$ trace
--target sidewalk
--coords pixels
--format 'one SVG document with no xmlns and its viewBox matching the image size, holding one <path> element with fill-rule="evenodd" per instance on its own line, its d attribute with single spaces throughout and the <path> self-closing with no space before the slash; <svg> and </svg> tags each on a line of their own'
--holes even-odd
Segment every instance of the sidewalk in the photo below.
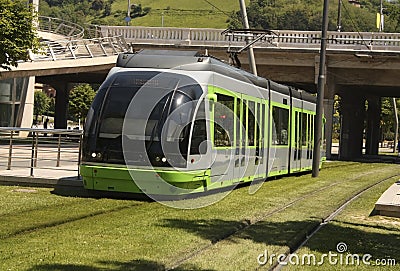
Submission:
<svg viewBox="0 0 400 271">
<path fill-rule="evenodd" d="M 51 167 L 44 169 L 36 168 L 35 167 L 33 171 L 34 175 L 30 177 L 30 168 L 12 168 L 11 170 L 1 169 L 0 172 L 0 184 L 13 185 L 41 186 L 45 187 L 68 186 L 82 187 L 83 185 L 81 177 L 79 176 L 75 166 L 63 166 L 61 169 L 56 167 L 52 168 Z"/>
<path fill-rule="evenodd" d="M 387 216 L 396 217 L 400 217 L 400 180 L 399 180 L 387 189 L 381 196 L 378 200 L 375 205 L 375 210 L 379 212 L 380 215 Z"/>
</svg>

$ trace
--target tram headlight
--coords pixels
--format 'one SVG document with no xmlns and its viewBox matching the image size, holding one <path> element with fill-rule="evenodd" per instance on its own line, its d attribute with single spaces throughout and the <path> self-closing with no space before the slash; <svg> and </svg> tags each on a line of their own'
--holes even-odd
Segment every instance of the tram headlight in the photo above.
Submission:
<svg viewBox="0 0 400 271">
<path fill-rule="evenodd" d="M 97 153 L 93 152 L 92 154 L 91 152 L 91 156 L 93 159 L 98 158 L 98 159 L 101 158 L 102 154 L 101 156 L 101 153 Z"/>
<path fill-rule="evenodd" d="M 166 157 L 164 157 L 160 160 L 165 163 L 167 161 Z"/>
</svg>

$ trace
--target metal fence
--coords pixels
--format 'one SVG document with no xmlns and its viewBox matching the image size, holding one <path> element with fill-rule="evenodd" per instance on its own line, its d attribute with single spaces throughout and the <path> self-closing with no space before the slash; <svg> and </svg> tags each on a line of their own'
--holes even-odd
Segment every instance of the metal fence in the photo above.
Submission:
<svg viewBox="0 0 400 271">
<path fill-rule="evenodd" d="M 26 128 L 4 127 L 0 127 L 0 169 L 7 170 L 26 170 L 31 177 L 35 177 L 35 171 L 39 169 L 44 170 L 50 176 L 57 176 L 60 171 L 68 172 L 70 176 L 80 176 L 79 167 L 81 155 L 82 130 L 44 129 Z"/>
</svg>

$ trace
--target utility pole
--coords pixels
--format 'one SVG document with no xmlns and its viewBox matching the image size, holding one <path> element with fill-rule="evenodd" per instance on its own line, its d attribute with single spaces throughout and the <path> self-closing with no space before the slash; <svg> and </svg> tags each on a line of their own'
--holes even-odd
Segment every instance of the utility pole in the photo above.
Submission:
<svg viewBox="0 0 400 271">
<path fill-rule="evenodd" d="M 397 107 L 396 98 L 393 98 L 393 104 L 395 120 L 395 129 L 394 142 L 394 146 L 393 153 L 395 153 L 397 148 L 398 140 L 399 140 L 398 137 L 399 121 L 398 115 L 397 112 Z"/>
<path fill-rule="evenodd" d="M 255 75 L 257 76 L 257 71 L 254 54 L 253 48 L 251 45 L 248 49 L 249 64 L 251 72 Z M 246 8 L 245 4 L 245 0 L 240 0 L 240 6 L 243 18 L 242 17 L 244 27 L 245 29 L 249 29 L 250 28 L 249 25 Z M 250 42 L 248 38 L 246 38 L 246 44 L 248 44 Z"/>
<path fill-rule="evenodd" d="M 316 116 L 314 130 L 314 146 L 312 166 L 312 177 L 318 177 L 319 173 L 320 155 L 320 150 L 322 139 L 322 126 L 323 109 L 324 91 L 326 80 L 326 45 L 327 41 L 328 19 L 328 8 L 329 0 L 324 0 L 324 2 L 322 28 L 321 45 L 320 54 L 319 73 L 317 89 L 317 93 Z"/>
</svg>

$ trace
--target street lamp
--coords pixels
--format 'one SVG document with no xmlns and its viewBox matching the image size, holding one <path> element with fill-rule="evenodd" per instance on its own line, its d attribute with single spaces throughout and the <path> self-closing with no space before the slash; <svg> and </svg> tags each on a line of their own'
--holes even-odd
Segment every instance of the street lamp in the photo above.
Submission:
<svg viewBox="0 0 400 271">
<path fill-rule="evenodd" d="M 127 26 L 129 26 L 131 19 L 130 15 L 131 9 L 131 4 L 130 0 L 128 0 L 127 15 L 124 19 L 126 23 Z"/>
<path fill-rule="evenodd" d="M 383 8 L 383 0 L 380 0 L 380 6 L 379 21 L 379 28 L 378 26 L 379 32 L 382 32 L 384 27 L 384 23 Z"/>
<path fill-rule="evenodd" d="M 341 12 L 342 0 L 339 0 L 338 3 L 338 10 L 337 25 L 337 31 L 340 32 L 341 32 Z"/>
</svg>

